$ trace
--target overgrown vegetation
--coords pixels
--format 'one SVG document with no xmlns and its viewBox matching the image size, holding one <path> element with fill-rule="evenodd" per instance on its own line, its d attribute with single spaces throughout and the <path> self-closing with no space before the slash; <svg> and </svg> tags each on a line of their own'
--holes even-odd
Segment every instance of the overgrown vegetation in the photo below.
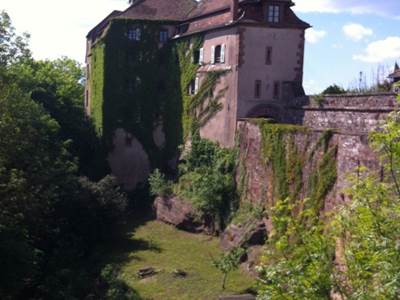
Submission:
<svg viewBox="0 0 400 300">
<path fill-rule="evenodd" d="M 236 150 L 220 148 L 217 143 L 200 138 L 197 133 L 192 139 L 191 147 L 184 157 L 184 162 L 179 165 L 179 177 L 173 188 L 173 192 L 181 198 L 191 202 L 201 216 L 211 217 L 218 228 L 224 228 L 231 215 L 238 207 L 234 175 L 236 164 Z M 156 170 L 150 178 L 151 189 L 157 194 L 162 195 L 168 184 L 160 173 Z"/>
<path fill-rule="evenodd" d="M 96 247 L 107 239 L 122 222 L 128 199 L 119 189 L 114 178 L 106 177 L 98 182 L 93 182 L 80 175 L 94 175 L 89 171 L 91 162 L 89 158 L 94 156 L 94 148 L 85 144 L 93 141 L 90 128 L 84 119 L 83 106 L 82 70 L 77 63 L 67 59 L 52 61 L 34 61 L 30 55 L 26 39 L 16 35 L 7 14 L 3 11 L 0 16 L 0 207 L 0 299 L 73 299 L 86 297 L 92 290 L 95 273 L 86 262 L 94 254 Z"/>
<path fill-rule="evenodd" d="M 331 189 L 336 181 L 336 147 L 330 146 L 331 132 L 325 132 L 310 150 L 310 134 L 305 128 L 296 126 L 271 124 L 260 122 L 259 126 L 262 133 L 262 143 L 265 162 L 272 169 L 274 205 L 266 209 L 273 224 L 273 229 L 266 243 L 266 252 L 263 257 L 259 270 L 261 279 L 259 299 L 329 299 L 332 286 L 331 271 L 333 267 L 334 249 L 332 237 L 323 233 L 327 230 L 320 219 L 320 215 L 326 195 Z M 311 175 L 307 182 L 303 174 L 305 163 L 310 161 L 316 161 L 315 166 L 309 171 Z M 296 144 L 295 136 L 303 136 L 301 150 Z"/>
<path fill-rule="evenodd" d="M 214 95 L 216 85 L 225 72 L 210 72 L 204 77 L 196 95 L 189 95 L 189 86 L 196 77 L 199 64 L 193 62 L 194 53 L 202 46 L 202 38 L 198 36 L 169 42 L 161 46 L 158 38 L 160 29 L 168 23 L 156 21 L 142 21 L 116 19 L 112 21 L 105 37 L 97 41 L 92 51 L 90 77 L 89 83 L 91 88 L 91 114 L 98 132 L 102 137 L 107 149 L 111 149 L 114 133 L 117 128 L 122 128 L 133 135 L 143 146 L 150 159 L 153 168 L 169 169 L 166 162 L 178 155 L 178 146 L 208 122 L 222 107 L 220 100 L 225 92 L 225 88 Z M 162 126 L 166 143 L 162 148 L 158 147 L 153 138 L 153 132 L 158 126 Z M 141 30 L 140 41 L 135 41 L 127 39 L 127 33 L 130 28 L 137 28 Z"/>
</svg>

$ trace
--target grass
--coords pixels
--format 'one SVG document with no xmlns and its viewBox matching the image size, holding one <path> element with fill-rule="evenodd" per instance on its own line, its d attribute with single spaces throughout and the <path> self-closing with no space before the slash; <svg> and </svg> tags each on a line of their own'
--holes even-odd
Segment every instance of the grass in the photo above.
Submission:
<svg viewBox="0 0 400 300">
<path fill-rule="evenodd" d="M 250 288 L 254 286 L 255 280 L 240 269 L 229 274 L 225 292 L 221 290 L 223 276 L 212 264 L 211 257 L 217 257 L 221 252 L 217 238 L 180 231 L 171 226 L 155 221 L 150 221 L 136 228 L 129 238 L 132 244 L 140 247 L 132 247 L 131 252 L 127 253 L 120 269 L 120 277 L 123 282 L 136 291 L 143 299 L 182 300 L 186 299 L 195 300 L 205 299 L 209 300 L 216 299 L 221 295 L 244 293 Z M 145 267 L 153 267 L 161 271 L 156 276 L 140 280 L 136 275 L 138 270 Z M 188 275 L 184 278 L 175 278 L 172 272 L 177 269 L 184 270 Z"/>
</svg>

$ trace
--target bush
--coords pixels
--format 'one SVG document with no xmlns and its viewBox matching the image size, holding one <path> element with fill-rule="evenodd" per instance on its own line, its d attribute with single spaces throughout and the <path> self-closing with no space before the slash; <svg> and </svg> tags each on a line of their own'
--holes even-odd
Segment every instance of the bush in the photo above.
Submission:
<svg viewBox="0 0 400 300">
<path fill-rule="evenodd" d="M 157 168 L 149 177 L 148 182 L 149 180 L 150 187 L 150 191 L 153 196 L 157 196 L 166 197 L 170 196 L 172 193 L 172 182 L 167 180 L 166 181 L 165 175 L 160 172 Z"/>
<path fill-rule="evenodd" d="M 215 218 L 219 218 L 221 222 L 229 216 L 232 211 L 237 198 L 234 174 L 235 174 L 237 151 L 230 149 L 221 148 L 218 144 L 194 135 L 191 148 L 184 158 L 184 162 L 179 167 L 181 175 L 177 183 L 174 187 L 174 192 L 181 197 L 192 202 L 194 206 L 200 213 L 208 215 Z"/>
</svg>

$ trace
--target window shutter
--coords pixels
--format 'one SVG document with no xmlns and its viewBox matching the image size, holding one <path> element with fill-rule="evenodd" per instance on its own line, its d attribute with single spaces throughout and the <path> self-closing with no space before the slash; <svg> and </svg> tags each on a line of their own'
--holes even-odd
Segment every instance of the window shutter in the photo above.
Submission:
<svg viewBox="0 0 400 300">
<path fill-rule="evenodd" d="M 211 49 L 211 64 L 215 64 L 215 46 L 212 46 Z"/>
<path fill-rule="evenodd" d="M 196 95 L 199 89 L 199 77 L 196 77 L 195 80 L 195 88 L 194 92 Z"/>
<path fill-rule="evenodd" d="M 199 64 L 202 65 L 204 61 L 204 48 L 200 48 L 199 53 Z"/>
<path fill-rule="evenodd" d="M 225 63 L 225 58 L 226 46 L 224 43 L 221 47 L 221 63 Z"/>
<path fill-rule="evenodd" d="M 138 28 L 136 30 L 136 40 L 139 41 L 141 40 L 141 30 L 142 29 Z"/>
</svg>

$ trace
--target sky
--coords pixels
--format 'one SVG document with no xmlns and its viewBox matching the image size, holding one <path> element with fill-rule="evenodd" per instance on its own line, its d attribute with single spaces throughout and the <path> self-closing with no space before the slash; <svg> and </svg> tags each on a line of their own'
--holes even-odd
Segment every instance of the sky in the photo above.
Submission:
<svg viewBox="0 0 400 300">
<path fill-rule="evenodd" d="M 335 83 L 345 88 L 358 87 L 358 80 L 361 72 L 369 84 L 378 76 L 383 77 L 392 70 L 396 60 L 400 61 L 400 0 L 293 0 L 297 5 L 293 8 L 299 17 L 314 26 L 306 31 L 305 63 L 304 70 L 304 86 L 308 94 L 318 93 L 328 86 Z M 88 31 L 113 10 L 121 10 L 128 7 L 127 0 L 0 0 L 0 10 L 7 10 L 18 32 L 28 32 L 31 36 L 31 48 L 36 59 L 54 59 L 65 55 L 83 63 L 85 54 L 85 37 Z"/>
</svg>

